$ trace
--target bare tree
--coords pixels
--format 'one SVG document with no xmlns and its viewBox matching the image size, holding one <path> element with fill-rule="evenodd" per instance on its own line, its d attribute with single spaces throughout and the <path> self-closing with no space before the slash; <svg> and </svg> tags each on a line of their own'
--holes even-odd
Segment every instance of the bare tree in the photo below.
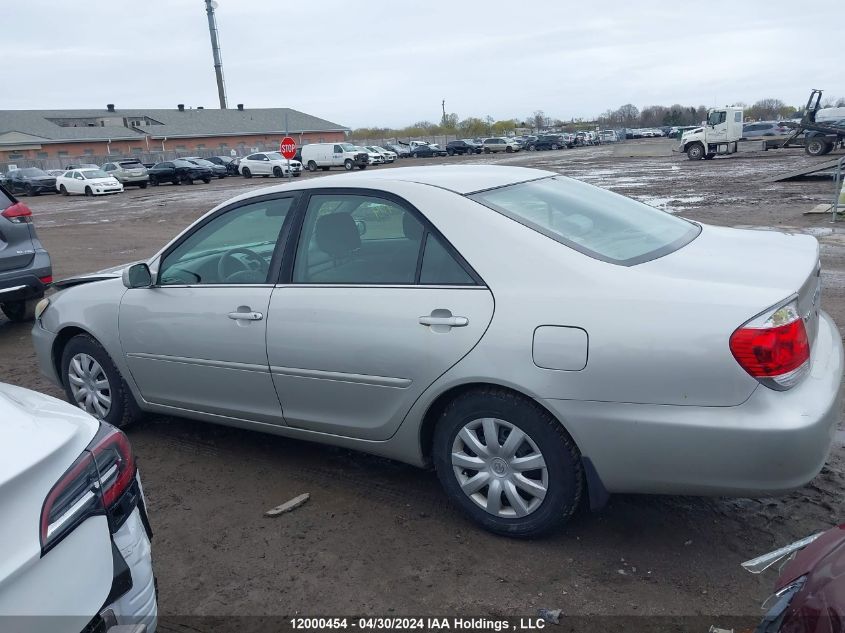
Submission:
<svg viewBox="0 0 845 633">
<path fill-rule="evenodd" d="M 537 110 L 533 113 L 532 120 L 533 126 L 536 130 L 539 133 L 544 126 L 546 122 L 546 118 L 545 113 L 541 110 Z"/>
</svg>

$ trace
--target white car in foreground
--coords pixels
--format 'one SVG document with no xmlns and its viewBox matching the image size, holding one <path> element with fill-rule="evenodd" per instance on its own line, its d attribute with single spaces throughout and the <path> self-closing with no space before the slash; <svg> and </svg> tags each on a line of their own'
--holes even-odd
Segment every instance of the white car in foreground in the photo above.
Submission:
<svg viewBox="0 0 845 633">
<path fill-rule="evenodd" d="M 140 481 L 129 441 L 121 431 L 62 401 L 24 389 L 0 383 L 0 578 L 0 628 L 22 632 L 78 633 L 83 630 L 106 631 L 112 626 L 127 624 L 145 624 L 147 633 L 153 633 L 157 623 L 157 601 L 151 560 L 150 533 Z M 101 368 L 89 357 L 78 357 L 82 383 L 92 384 Z"/>
<path fill-rule="evenodd" d="M 82 194 L 87 196 L 102 195 L 110 193 L 119 193 L 124 191 L 124 187 L 117 179 L 98 168 L 82 168 L 64 172 L 64 174 L 56 178 L 56 190 L 63 195 L 76 194 Z"/>
</svg>

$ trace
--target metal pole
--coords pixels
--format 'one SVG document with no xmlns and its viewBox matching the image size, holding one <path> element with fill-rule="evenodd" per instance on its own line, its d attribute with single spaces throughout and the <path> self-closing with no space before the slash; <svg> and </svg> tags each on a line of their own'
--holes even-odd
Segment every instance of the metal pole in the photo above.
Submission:
<svg viewBox="0 0 845 633">
<path fill-rule="evenodd" d="M 288 113 L 286 110 L 285 115 L 285 137 L 289 136 L 288 117 Z M 291 179 L 292 177 L 290 166 L 290 159 L 287 159 L 287 166 L 288 168 L 286 178 Z"/>
<path fill-rule="evenodd" d="M 837 217 L 839 204 L 839 199 L 842 193 L 842 188 L 843 168 L 845 168 L 845 155 L 838 160 L 837 169 L 834 182 L 835 186 L 834 196 L 832 208 L 832 215 L 831 222 L 834 223 L 837 221 Z"/>
<path fill-rule="evenodd" d="M 222 109 L 227 109 L 226 95 L 222 69 L 222 63 L 218 38 L 218 32 L 214 10 L 213 0 L 205 0 L 214 63 L 220 107 Z"/>
</svg>

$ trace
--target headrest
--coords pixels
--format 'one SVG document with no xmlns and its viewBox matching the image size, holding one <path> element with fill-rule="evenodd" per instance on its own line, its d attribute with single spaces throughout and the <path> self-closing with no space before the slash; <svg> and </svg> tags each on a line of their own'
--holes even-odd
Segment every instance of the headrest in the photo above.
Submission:
<svg viewBox="0 0 845 633">
<path fill-rule="evenodd" d="M 413 241 L 421 241 L 423 235 L 424 229 L 423 225 L 409 212 L 405 211 L 403 217 L 403 230 L 405 237 Z"/>
<path fill-rule="evenodd" d="M 361 247 L 360 235 L 355 221 L 349 213 L 340 212 L 322 216 L 318 218 L 315 229 L 315 237 L 318 248 L 332 257 L 338 257 L 345 256 Z"/>
</svg>

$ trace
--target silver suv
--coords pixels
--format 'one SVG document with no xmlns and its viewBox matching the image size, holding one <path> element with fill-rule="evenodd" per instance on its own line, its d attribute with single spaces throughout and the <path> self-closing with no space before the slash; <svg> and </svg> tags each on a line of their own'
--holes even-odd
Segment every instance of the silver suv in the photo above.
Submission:
<svg viewBox="0 0 845 633">
<path fill-rule="evenodd" d="M 33 224 L 31 211 L 27 206 L 17 201 L 9 191 L 0 185 L 0 308 L 9 320 L 17 322 L 33 319 L 36 304 L 52 281 L 52 271 L 50 257 L 39 241 Z"/>
<path fill-rule="evenodd" d="M 146 167 L 137 159 L 127 159 L 106 163 L 100 168 L 105 172 L 116 179 L 125 186 L 137 186 L 145 189 L 149 181 L 149 176 Z"/>
</svg>

